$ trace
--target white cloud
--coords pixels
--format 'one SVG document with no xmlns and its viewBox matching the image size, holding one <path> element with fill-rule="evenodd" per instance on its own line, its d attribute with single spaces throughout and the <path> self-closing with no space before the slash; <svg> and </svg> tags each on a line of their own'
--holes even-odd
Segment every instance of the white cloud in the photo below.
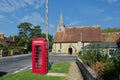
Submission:
<svg viewBox="0 0 120 80">
<path fill-rule="evenodd" d="M 0 22 L 4 22 L 13 23 L 13 21 L 12 20 L 8 20 L 5 16 L 1 15 L 0 16 Z"/>
<path fill-rule="evenodd" d="M 49 24 L 50 29 L 51 28 L 54 28 L 56 26 L 53 24 Z"/>
<path fill-rule="evenodd" d="M 74 20 L 69 17 L 64 18 L 69 22 L 71 23 L 68 23 L 68 26 L 73 26 L 81 24 L 80 23 L 80 21 L 78 20 Z"/>
<path fill-rule="evenodd" d="M 107 16 L 102 20 L 106 22 L 113 21 L 119 21 L 120 19 L 118 16 L 113 16 L 115 17 L 111 16 Z"/>
<path fill-rule="evenodd" d="M 69 17 L 64 18 L 69 21 L 72 19 Z"/>
<path fill-rule="evenodd" d="M 111 4 L 116 3 L 120 0 L 107 0 L 107 2 Z"/>
<path fill-rule="evenodd" d="M 10 23 L 14 23 L 14 21 L 6 19 L 6 22 Z"/>
<path fill-rule="evenodd" d="M 98 14 L 104 13 L 106 10 L 102 8 L 103 9 L 96 9 L 96 12 L 98 12 Z"/>
<path fill-rule="evenodd" d="M 20 8 L 24 8 L 28 6 L 32 6 L 36 9 L 40 8 L 41 7 L 45 4 L 45 0 L 0 0 L 0 11 L 5 12 L 11 12 L 16 10 Z"/>
<path fill-rule="evenodd" d="M 14 10 L 14 8 L 7 2 L 3 0 L 1 1 L 0 2 L 0 11 L 6 12 L 10 12 Z"/>
<path fill-rule="evenodd" d="M 113 17 L 112 16 L 108 16 L 106 17 L 105 17 L 103 21 L 107 22 L 113 19 Z"/>
<path fill-rule="evenodd" d="M 0 15 L 0 21 L 4 20 L 5 17 L 2 15 Z"/>
<path fill-rule="evenodd" d="M 24 1 L 18 0 L 9 0 L 7 1 L 10 6 L 11 4 L 11 7 L 16 8 L 21 8 L 26 6 L 26 2 L 25 4 Z"/>
<path fill-rule="evenodd" d="M 33 7 L 37 9 L 41 7 L 45 4 L 45 0 L 24 0 L 27 4 L 35 6 Z"/>
<path fill-rule="evenodd" d="M 80 21 L 76 21 L 78 20 L 74 21 L 67 25 L 71 26 L 78 25 L 80 24 Z"/>
<path fill-rule="evenodd" d="M 37 25 L 40 24 L 45 23 L 44 19 L 39 13 L 35 12 L 29 15 L 24 16 L 21 20 L 20 18 L 20 22 L 29 22 L 33 24 L 33 25 Z"/>
<path fill-rule="evenodd" d="M 13 14 L 11 15 L 13 19 L 18 20 L 20 18 L 14 14 Z"/>
<path fill-rule="evenodd" d="M 34 0 L 23 0 L 30 5 L 34 5 Z"/>
</svg>

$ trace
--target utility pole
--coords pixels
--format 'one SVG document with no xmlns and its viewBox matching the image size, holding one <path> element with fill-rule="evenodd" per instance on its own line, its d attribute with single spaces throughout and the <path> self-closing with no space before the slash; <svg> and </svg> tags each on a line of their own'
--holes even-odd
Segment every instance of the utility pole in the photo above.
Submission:
<svg viewBox="0 0 120 80">
<path fill-rule="evenodd" d="M 83 34 L 81 29 L 81 35 L 80 33 L 81 37 L 81 42 L 83 49 L 84 47 L 83 38 Z"/>
<path fill-rule="evenodd" d="M 49 41 L 48 36 L 48 0 L 46 0 L 46 40 Z"/>
<path fill-rule="evenodd" d="M 49 68 L 49 60 L 48 56 L 49 52 L 49 45 L 48 32 L 48 0 L 46 0 L 46 34 L 47 46 L 48 50 L 47 48 L 47 56 L 48 60 L 47 63 L 48 63 L 47 66 L 48 64 L 47 68 Z"/>
</svg>

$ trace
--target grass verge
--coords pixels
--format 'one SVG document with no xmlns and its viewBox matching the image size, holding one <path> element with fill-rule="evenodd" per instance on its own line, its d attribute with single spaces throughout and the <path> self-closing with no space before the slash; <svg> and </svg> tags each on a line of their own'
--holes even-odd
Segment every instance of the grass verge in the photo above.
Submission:
<svg viewBox="0 0 120 80">
<path fill-rule="evenodd" d="M 68 73 L 69 72 L 70 62 L 62 62 L 58 63 L 54 63 L 49 71 L 49 72 L 58 73 Z"/>
<path fill-rule="evenodd" d="M 14 74 L 9 74 L 0 78 L 0 80 L 66 80 L 66 78 L 64 77 L 53 76 L 49 76 L 37 74 L 34 74 L 30 71 L 32 70 L 27 70 Z M 56 73 L 68 73 L 69 72 L 70 62 L 59 62 L 61 63 L 56 63 L 52 64 L 51 69 L 50 68 L 49 72 Z"/>
</svg>

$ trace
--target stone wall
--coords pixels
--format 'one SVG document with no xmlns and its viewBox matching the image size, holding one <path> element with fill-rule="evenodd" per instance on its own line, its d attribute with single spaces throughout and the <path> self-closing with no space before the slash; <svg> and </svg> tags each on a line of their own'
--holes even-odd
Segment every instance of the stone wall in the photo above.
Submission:
<svg viewBox="0 0 120 80">
<path fill-rule="evenodd" d="M 0 50 L 0 57 L 10 56 L 23 54 L 25 53 L 22 51 L 17 51 L 9 50 L 11 51 L 5 50 Z"/>
<path fill-rule="evenodd" d="M 77 64 L 85 80 L 104 80 L 96 74 L 91 68 L 83 63 L 81 59 L 77 58 L 76 61 Z"/>
</svg>

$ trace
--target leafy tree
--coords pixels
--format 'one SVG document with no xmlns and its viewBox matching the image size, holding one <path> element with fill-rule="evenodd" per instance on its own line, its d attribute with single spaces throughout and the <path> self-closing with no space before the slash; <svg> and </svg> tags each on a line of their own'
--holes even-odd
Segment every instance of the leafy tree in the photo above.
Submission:
<svg viewBox="0 0 120 80">
<path fill-rule="evenodd" d="M 31 43 L 32 39 L 37 37 L 41 37 L 45 38 L 46 34 L 45 36 L 45 33 L 42 33 L 42 31 L 39 25 L 35 26 L 30 23 L 26 22 L 21 23 L 19 26 L 18 24 L 18 28 L 19 32 L 18 35 L 15 36 L 17 43 L 18 46 L 22 46 L 27 47 L 27 48 L 30 52 L 31 48 Z M 53 36 L 49 34 L 49 49 L 52 49 L 53 40 Z"/>
<path fill-rule="evenodd" d="M 15 35 L 12 37 L 14 37 L 16 44 L 16 46 L 20 46 L 19 45 L 18 43 L 22 40 L 19 40 L 22 38 L 18 35 Z"/>
<path fill-rule="evenodd" d="M 29 44 L 30 40 L 30 36 L 32 24 L 27 22 L 24 22 L 19 25 L 18 26 L 19 33 L 18 34 L 21 39 L 20 40 L 18 43 L 20 46 L 23 46 L 23 44 L 26 50 L 28 46 L 31 46 Z"/>
<path fill-rule="evenodd" d="M 109 33 L 116 32 L 120 32 L 120 28 L 104 28 L 106 29 L 102 29 L 102 33 Z"/>
<path fill-rule="evenodd" d="M 107 60 L 109 61 L 109 58 L 108 55 L 104 53 L 104 51 L 100 48 L 100 44 L 99 43 L 92 43 L 88 48 L 87 50 L 85 50 L 83 49 L 82 51 L 80 51 L 79 55 L 78 55 L 83 61 L 84 62 L 92 68 L 94 64 L 97 62 L 105 62 Z M 104 54 L 103 53 L 104 53 Z"/>
<path fill-rule="evenodd" d="M 30 34 L 31 38 L 42 37 L 41 29 L 40 26 L 33 26 L 32 30 L 31 28 L 31 33 Z"/>
<path fill-rule="evenodd" d="M 53 36 L 49 34 L 48 36 L 49 38 L 49 51 L 53 50 L 52 49 L 53 41 Z"/>
<path fill-rule="evenodd" d="M 6 48 L 8 46 L 6 42 L 1 40 L 0 43 L 0 49 Z"/>
<path fill-rule="evenodd" d="M 53 41 L 53 37 L 50 33 L 48 36 L 49 42 L 49 51 L 53 50 L 52 49 Z M 42 37 L 45 38 L 46 38 L 46 34 L 44 33 L 42 33 Z"/>
<path fill-rule="evenodd" d="M 107 52 L 103 49 L 100 48 L 100 44 L 96 43 L 92 43 L 94 44 L 91 44 L 89 48 L 86 50 L 84 50 L 80 51 L 79 55 L 78 55 L 83 61 L 85 63 L 88 65 L 97 72 L 98 75 L 99 73 L 99 77 L 100 76 L 105 80 L 120 80 L 120 50 L 118 49 L 111 54 L 111 57 L 110 57 L 106 54 Z"/>
<path fill-rule="evenodd" d="M 4 49 L 2 48 L 7 47 L 2 43 L 0 43 L 0 49 Z"/>
<path fill-rule="evenodd" d="M 19 36 L 21 36 L 21 39 L 27 39 L 31 36 L 30 35 L 32 24 L 27 22 L 24 22 L 19 25 L 18 26 L 19 34 L 18 32 Z"/>
<path fill-rule="evenodd" d="M 109 62 L 113 63 L 109 65 L 106 65 L 103 73 L 101 76 L 106 80 L 120 80 L 120 51 L 118 48 L 114 53 L 113 51 L 112 57 L 111 57 Z M 107 60 L 106 62 L 108 62 Z M 113 76 L 113 74 L 114 74 L 114 75 Z"/>
</svg>

